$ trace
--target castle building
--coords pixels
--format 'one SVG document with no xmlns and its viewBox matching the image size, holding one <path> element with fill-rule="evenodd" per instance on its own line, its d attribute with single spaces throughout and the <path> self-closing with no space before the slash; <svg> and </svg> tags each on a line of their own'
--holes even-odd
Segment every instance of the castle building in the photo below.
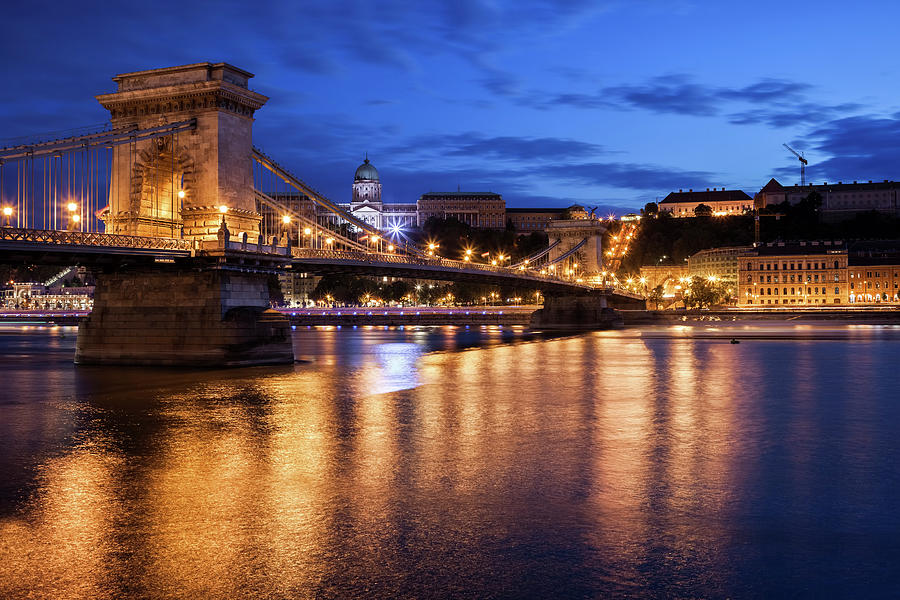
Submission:
<svg viewBox="0 0 900 600">
<path fill-rule="evenodd" d="M 485 192 L 478 193 L 457 191 L 455 192 L 431 192 L 421 195 L 417 202 L 418 224 L 420 229 L 429 218 L 434 217 L 441 219 L 454 218 L 475 228 L 490 229 L 503 229 L 506 225 L 506 209 L 505 202 L 500 194 Z"/>
<path fill-rule="evenodd" d="M 757 208 L 780 204 L 786 201 L 792 204 L 797 204 L 814 192 L 821 197 L 822 203 L 819 209 L 823 220 L 832 221 L 839 221 L 852 218 L 859 213 L 872 211 L 893 216 L 900 216 L 900 182 L 886 180 L 879 182 L 844 182 L 787 186 L 781 184 L 773 178 L 757 194 L 754 201 Z"/>
<path fill-rule="evenodd" d="M 340 205 L 355 217 L 371 226 L 383 231 L 398 227 L 406 229 L 416 227 L 417 223 L 416 204 L 404 204 L 382 203 L 382 187 L 378 171 L 366 156 L 364 162 L 356 169 L 352 186 L 352 195 L 350 203 Z"/>
<path fill-rule="evenodd" d="M 696 217 L 694 210 L 701 204 L 710 207 L 713 216 L 723 216 L 740 215 L 753 209 L 753 199 L 741 190 L 712 189 L 708 188 L 704 191 L 690 189 L 686 192 L 682 190 L 669 193 L 664 200 L 659 203 L 658 207 L 660 212 L 666 212 L 675 217 Z"/>
</svg>

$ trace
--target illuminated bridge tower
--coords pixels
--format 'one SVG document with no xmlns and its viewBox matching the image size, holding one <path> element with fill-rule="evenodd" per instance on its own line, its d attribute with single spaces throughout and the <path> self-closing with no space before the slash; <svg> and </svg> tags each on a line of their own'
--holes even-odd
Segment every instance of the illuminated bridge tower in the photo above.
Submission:
<svg viewBox="0 0 900 600">
<path fill-rule="evenodd" d="M 289 321 L 270 307 L 269 281 L 280 268 L 276 259 L 243 261 L 244 251 L 233 247 L 236 239 L 258 243 L 260 230 L 252 177 L 252 125 L 254 113 L 268 98 L 248 89 L 249 73 L 223 63 L 200 63 L 115 76 L 118 91 L 96 97 L 110 111 L 113 127 L 145 130 L 167 124 L 193 122 L 195 126 L 177 134 L 115 146 L 110 187 L 110 209 L 105 219 L 108 232 L 138 236 L 182 238 L 196 241 L 203 252 L 173 264 L 121 263 L 98 274 L 93 311 L 79 326 L 75 361 L 81 364 L 232 366 L 294 362 Z"/>
<path fill-rule="evenodd" d="M 569 209 L 569 219 L 551 220 L 545 231 L 548 236 L 550 243 L 559 242 L 549 253 L 549 261 L 552 263 L 565 255 L 569 255 L 574 262 L 578 264 L 578 271 L 583 274 L 585 281 L 589 283 L 599 283 L 601 273 L 603 269 L 601 240 L 606 228 L 600 220 L 591 217 L 580 207 L 574 206 Z"/>
<path fill-rule="evenodd" d="M 115 146 L 110 187 L 110 208 L 105 220 L 107 232 L 133 235 L 214 240 L 221 220 L 219 206 L 228 206 L 227 224 L 232 237 L 240 237 L 245 231 L 252 240 L 258 235 L 260 216 L 256 211 L 251 168 L 253 115 L 269 98 L 248 89 L 248 81 L 254 75 L 225 63 L 198 63 L 189 65 L 122 74 L 112 78 L 119 85 L 116 92 L 97 96 L 97 100 L 109 111 L 113 127 L 147 129 L 170 123 L 195 120 L 195 128 L 187 132 Z"/>
</svg>

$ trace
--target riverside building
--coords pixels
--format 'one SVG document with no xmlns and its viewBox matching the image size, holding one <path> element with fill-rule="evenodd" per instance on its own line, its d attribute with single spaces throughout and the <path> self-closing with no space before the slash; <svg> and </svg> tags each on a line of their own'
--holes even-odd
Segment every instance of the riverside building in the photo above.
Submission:
<svg viewBox="0 0 900 600">
<path fill-rule="evenodd" d="M 846 245 L 839 241 L 812 241 L 808 242 L 781 242 L 759 245 L 738 257 L 738 306 L 821 306 L 848 303 L 848 250 Z"/>
</svg>

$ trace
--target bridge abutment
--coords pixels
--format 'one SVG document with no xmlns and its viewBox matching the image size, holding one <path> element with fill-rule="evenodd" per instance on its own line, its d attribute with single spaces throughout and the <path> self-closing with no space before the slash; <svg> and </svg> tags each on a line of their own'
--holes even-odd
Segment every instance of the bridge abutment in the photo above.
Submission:
<svg viewBox="0 0 900 600">
<path fill-rule="evenodd" d="M 79 326 L 75 360 L 79 364 L 183 366 L 242 366 L 292 363 L 294 359 L 289 320 L 269 307 L 268 275 L 264 273 L 249 273 L 224 270 L 203 270 L 172 273 L 144 271 L 98 274 L 93 313 Z"/>
<path fill-rule="evenodd" d="M 543 307 L 532 314 L 530 327 L 541 329 L 568 330 L 611 329 L 623 327 L 623 320 L 620 314 L 608 305 L 607 296 L 600 294 L 575 295 L 545 296 Z"/>
</svg>

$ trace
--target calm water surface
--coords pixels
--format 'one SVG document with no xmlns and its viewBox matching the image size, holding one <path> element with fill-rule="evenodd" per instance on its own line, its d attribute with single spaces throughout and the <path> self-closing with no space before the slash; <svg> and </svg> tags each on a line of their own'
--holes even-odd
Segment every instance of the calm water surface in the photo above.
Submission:
<svg viewBox="0 0 900 600">
<path fill-rule="evenodd" d="M 900 327 L 736 324 L 713 329 L 677 326 L 548 338 L 509 328 L 297 329 L 295 351 L 307 361 L 287 367 L 203 371 L 73 367 L 74 330 L 0 325 L 0 597 L 71 598 L 299 598 L 900 597 Z"/>
</svg>

